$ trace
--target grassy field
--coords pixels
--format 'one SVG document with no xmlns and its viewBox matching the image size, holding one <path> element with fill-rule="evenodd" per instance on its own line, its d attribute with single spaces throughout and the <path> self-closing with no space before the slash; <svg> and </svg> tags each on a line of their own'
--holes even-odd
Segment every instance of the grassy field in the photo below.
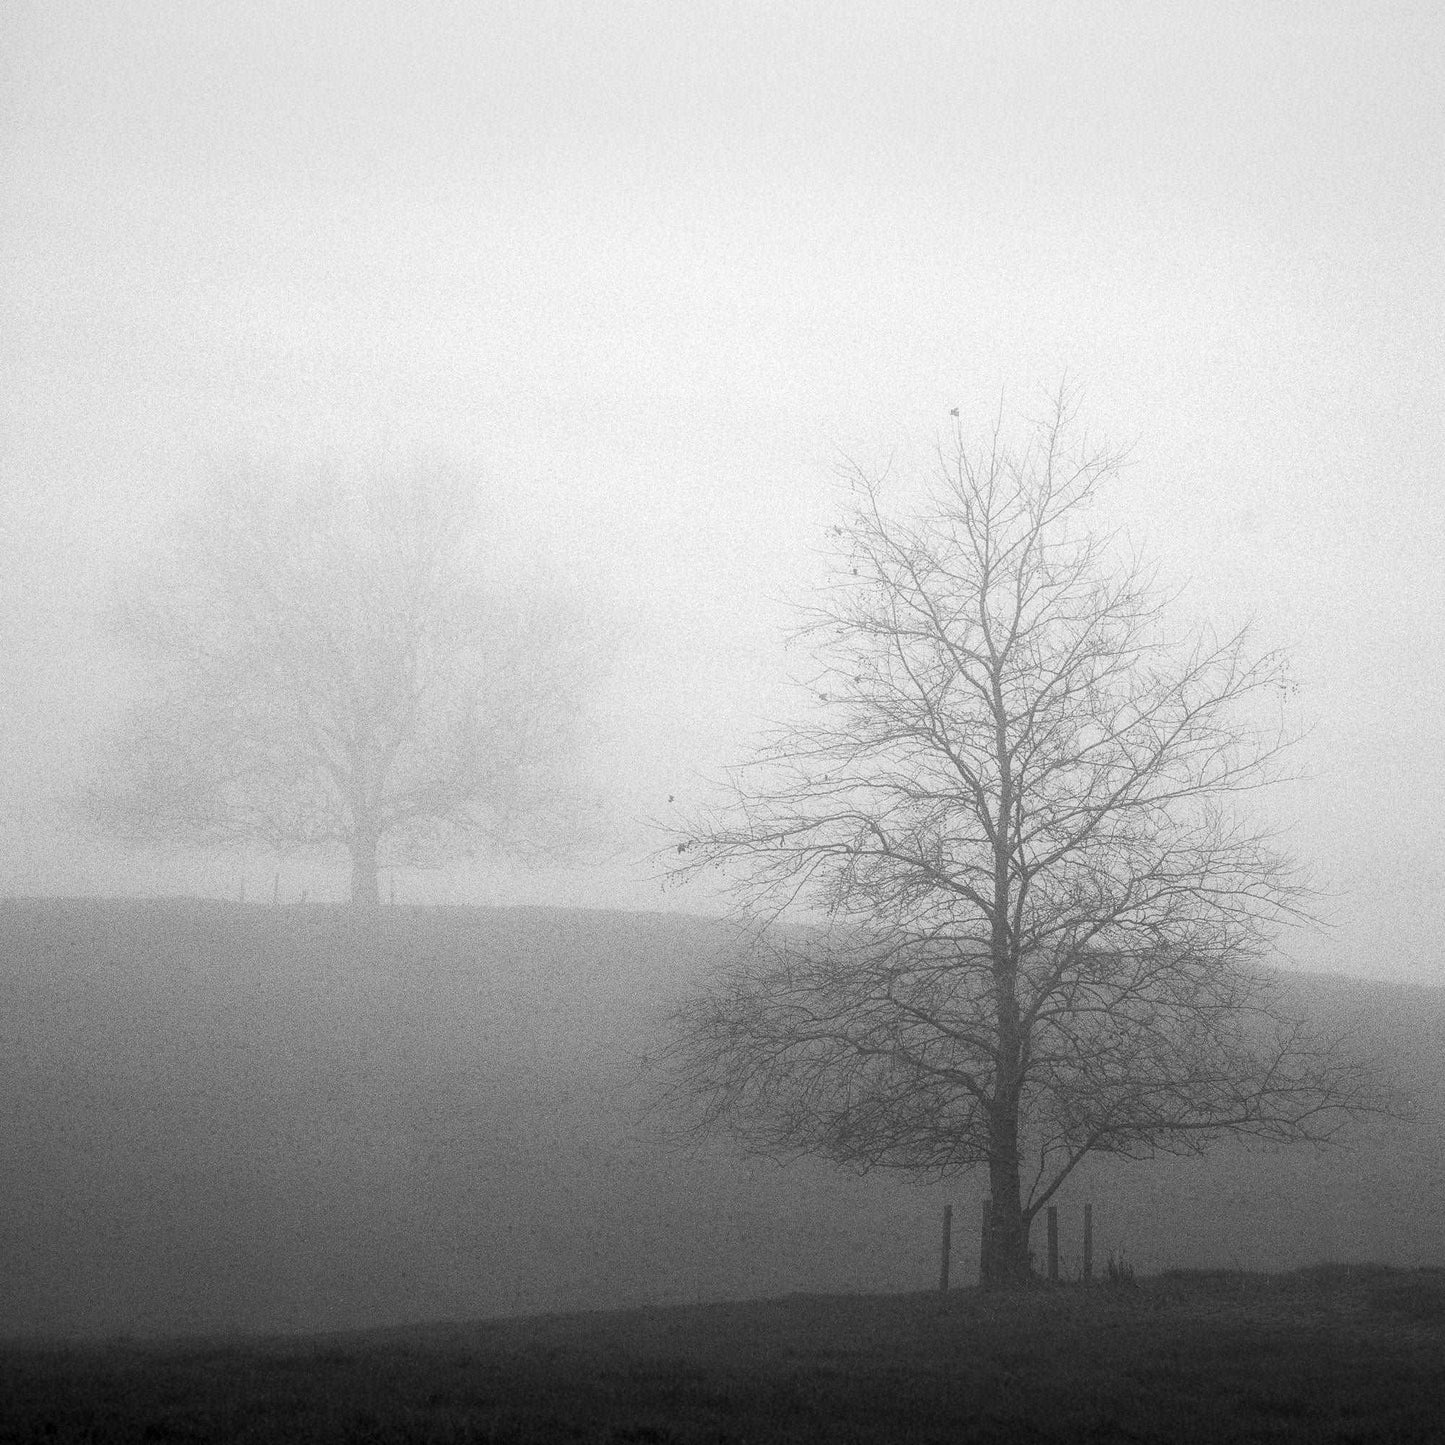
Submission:
<svg viewBox="0 0 1445 1445">
<path fill-rule="evenodd" d="M 716 922 L 673 916 L 531 909 L 383 909 L 360 930 L 350 910 L 175 900 L 0 901 L 0 1338 L 312 1333 L 445 1319 L 482 1319 L 781 1295 L 883 1294 L 925 1288 L 935 1276 L 942 1205 L 954 1204 L 958 1283 L 969 1283 L 980 1179 L 935 1182 L 743 1159 L 722 1146 L 679 1154 L 639 1125 L 632 1079 L 660 1003 L 686 985 L 727 942 Z M 1184 1264 L 1284 1270 L 1330 1258 L 1426 1267 L 1445 1260 L 1445 991 L 1301 976 L 1288 980 L 1303 1013 L 1328 1025 L 1347 1018 L 1362 1047 L 1388 1060 L 1420 1107 L 1412 1121 L 1364 1120 L 1338 1150 L 1253 1151 L 1223 1144 L 1206 1159 L 1084 1164 L 1058 1196 L 1065 1276 L 1077 1272 L 1083 1202 L 1092 1202 L 1097 1257 L 1122 1249 L 1149 1274 Z"/>
<path fill-rule="evenodd" d="M 293 1338 L 12 1347 L 0 1355 L 0 1441 L 622 1442 L 928 1441 L 1124 1441 L 1397 1442 L 1438 1440 L 1445 1417 L 1445 1271 L 1335 1267 L 1272 1276 L 1225 1273 L 1159 1276 L 1132 1287 L 1058 1287 L 1011 1298 L 980 1295 L 819 1296 Z"/>
</svg>

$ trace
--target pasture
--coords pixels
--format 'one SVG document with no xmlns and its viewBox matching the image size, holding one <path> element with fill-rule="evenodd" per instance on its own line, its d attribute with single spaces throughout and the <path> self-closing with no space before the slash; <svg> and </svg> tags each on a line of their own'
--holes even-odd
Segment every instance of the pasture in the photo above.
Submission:
<svg viewBox="0 0 1445 1445">
<path fill-rule="evenodd" d="M 873 1442 L 1040 1441 L 1398 1442 L 1435 1441 L 1445 1410 L 1445 1273 L 1337 1267 L 1272 1276 L 1225 1273 L 1163 1276 L 1129 1288 L 1045 1288 L 1017 1297 L 988 1296 L 971 1289 L 947 1295 L 816 1296 L 289 1338 L 13 1347 L 0 1356 L 4 1384 L 2 1441 L 272 1441 L 540 1445 L 544 1442 Z"/>
<path fill-rule="evenodd" d="M 347 910 L 190 901 L 45 900 L 0 902 L 0 1340 L 300 1333 L 807 1295 L 894 1295 L 928 1288 L 937 1278 L 941 1207 L 954 1203 L 954 1283 L 973 1282 L 978 1180 L 926 1181 L 740 1158 L 724 1145 L 677 1152 L 639 1114 L 636 1067 L 658 1013 L 727 943 L 716 921 L 667 915 L 527 909 L 384 909 L 361 929 Z M 1078 1273 L 1082 1203 L 1094 1204 L 1096 1261 L 1123 1251 L 1143 1274 L 1184 1266 L 1278 1272 L 1329 1260 L 1427 1267 L 1445 1258 L 1445 993 L 1300 975 L 1286 980 L 1302 1010 L 1325 1023 L 1347 1019 L 1364 1045 L 1387 1055 L 1417 1106 L 1412 1121 L 1363 1120 L 1337 1150 L 1220 1149 L 1205 1159 L 1086 1165 L 1059 1196 L 1064 1279 Z"/>
</svg>

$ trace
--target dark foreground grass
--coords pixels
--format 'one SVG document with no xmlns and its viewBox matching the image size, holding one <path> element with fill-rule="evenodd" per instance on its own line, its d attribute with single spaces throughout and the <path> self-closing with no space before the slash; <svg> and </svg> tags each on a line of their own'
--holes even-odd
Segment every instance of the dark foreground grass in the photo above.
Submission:
<svg viewBox="0 0 1445 1445">
<path fill-rule="evenodd" d="M 1063 1287 L 1003 1298 L 962 1290 L 947 1296 L 815 1297 L 289 1339 L 82 1346 L 11 1346 L 0 1352 L 0 1441 L 618 1442 L 958 1441 L 1432 1441 L 1445 1439 L 1445 1272 L 1333 1268 L 1285 1275 L 1175 1274 L 1119 1289 Z"/>
</svg>

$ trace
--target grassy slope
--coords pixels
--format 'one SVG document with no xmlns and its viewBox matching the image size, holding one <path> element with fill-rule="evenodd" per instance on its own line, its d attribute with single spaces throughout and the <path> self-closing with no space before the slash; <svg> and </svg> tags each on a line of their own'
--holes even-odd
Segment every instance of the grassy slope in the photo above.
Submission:
<svg viewBox="0 0 1445 1445">
<path fill-rule="evenodd" d="M 985 1441 L 1428 1441 L 1445 1417 L 1445 1273 L 1333 1272 L 1327 1274 L 1154 1281 L 1129 1291 L 1061 1289 L 1008 1299 L 978 1295 L 821 1296 L 304 1339 L 0 1352 L 0 1441 L 64 1440 L 555 1441 Z"/>
<path fill-rule="evenodd" d="M 887 1178 L 854 1179 L 817 1165 L 780 1170 L 711 1153 L 678 1157 L 636 1126 L 625 1081 L 659 999 L 694 975 L 723 941 L 715 924 L 660 915 L 512 910 L 386 910 L 361 934 L 344 910 L 246 908 L 220 903 L 49 902 L 0 904 L 0 1264 L 0 1334 L 347 1328 L 400 1321 L 815 1291 L 915 1289 L 933 1277 L 937 1208 L 951 1196 L 968 1219 L 978 1184 L 920 1187 Z M 1423 1102 L 1417 1124 L 1368 1127 L 1347 1153 L 1258 1155 L 1227 1149 L 1207 1163 L 1164 1161 L 1084 1172 L 1062 1200 L 1067 1268 L 1081 1199 L 1094 1200 L 1100 1253 L 1123 1247 L 1145 1267 L 1185 1263 L 1283 1267 L 1329 1257 L 1424 1263 L 1445 1259 L 1445 1002 L 1439 992 L 1299 980 L 1302 1003 L 1322 1018 L 1355 1008 Z M 959 1274 L 968 1278 L 969 1230 L 963 1227 Z"/>
</svg>

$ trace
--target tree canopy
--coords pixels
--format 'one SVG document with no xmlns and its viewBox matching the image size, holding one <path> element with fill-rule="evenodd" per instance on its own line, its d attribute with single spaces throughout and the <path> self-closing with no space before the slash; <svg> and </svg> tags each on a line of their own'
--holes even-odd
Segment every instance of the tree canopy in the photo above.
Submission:
<svg viewBox="0 0 1445 1445">
<path fill-rule="evenodd" d="M 1325 1138 L 1361 1098 L 1359 1065 L 1282 1013 L 1261 964 L 1277 925 L 1302 915 L 1308 896 L 1286 853 L 1244 805 L 1279 776 L 1289 675 L 1283 656 L 1252 653 L 1248 631 L 1174 639 L 1152 578 L 1088 525 L 1090 500 L 1121 464 L 1114 452 L 1077 443 L 1064 395 L 1019 447 L 995 433 L 975 448 L 958 431 L 916 516 L 893 516 L 881 481 L 853 468 L 848 517 L 830 530 L 836 565 L 821 593 L 802 607 L 796 637 L 815 667 L 801 682 L 807 706 L 772 729 L 752 758 L 730 774 L 721 801 L 677 825 L 673 875 L 721 869 L 754 929 L 754 943 L 677 1011 L 666 1050 L 673 1087 L 701 1129 L 727 1128 L 754 1150 L 948 1174 L 983 1165 L 993 1198 L 988 1271 L 1001 1282 L 1027 1275 L 1029 1222 L 1086 1155 L 1200 1150 L 1225 1133 L 1289 1140 Z"/>
<path fill-rule="evenodd" d="M 141 574 L 124 579 L 114 614 L 119 632 L 149 663 L 148 679 L 102 767 L 91 794 L 91 810 L 109 830 L 137 842 L 344 851 L 351 857 L 353 900 L 376 902 L 379 865 L 436 863 L 481 846 L 512 852 L 558 846 L 577 812 L 569 750 L 574 724 L 597 664 L 581 645 L 583 629 L 560 595 L 488 577 L 478 543 L 480 501 L 471 479 L 432 465 L 389 463 L 358 472 L 321 467 L 238 468 L 216 477 L 177 519 Z"/>
</svg>

